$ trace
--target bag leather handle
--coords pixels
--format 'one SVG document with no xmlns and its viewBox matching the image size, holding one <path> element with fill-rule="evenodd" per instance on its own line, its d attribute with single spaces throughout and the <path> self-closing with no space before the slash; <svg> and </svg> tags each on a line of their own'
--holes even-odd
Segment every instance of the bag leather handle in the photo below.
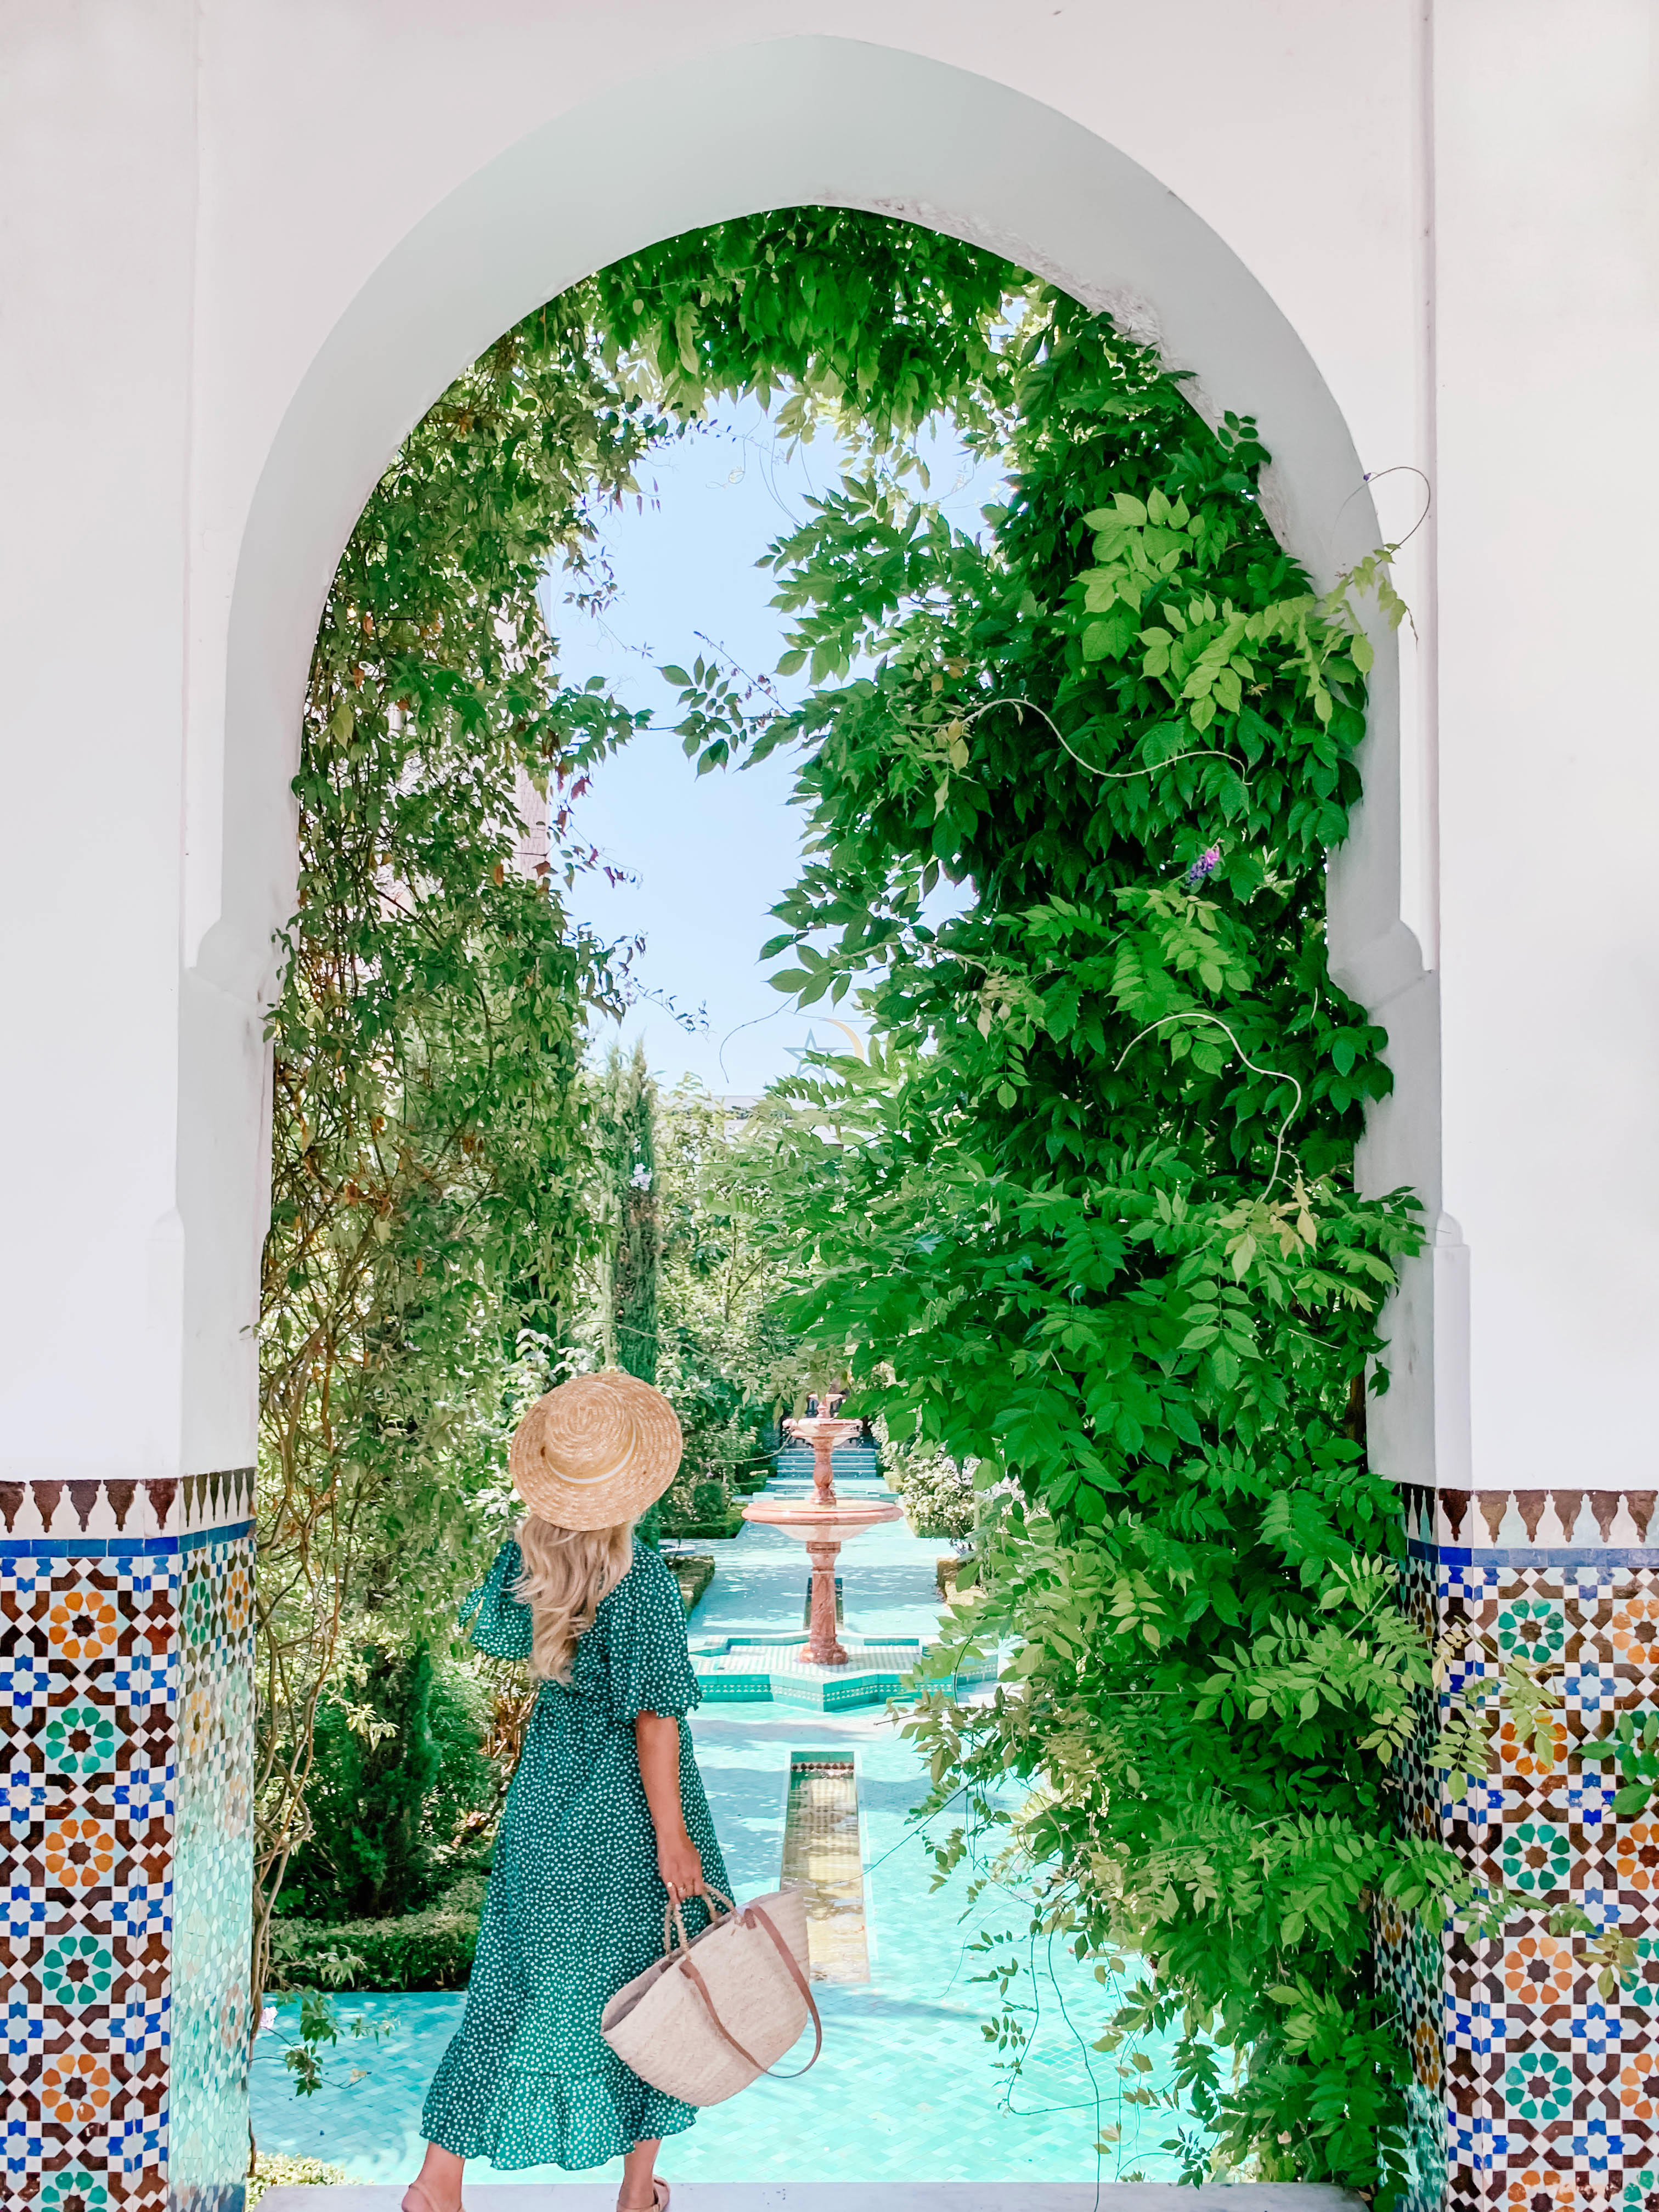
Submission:
<svg viewBox="0 0 1659 2212">
<path fill-rule="evenodd" d="M 817 2063 L 823 2048 L 822 2021 L 809 1986 L 790 1948 L 763 1908 L 753 1904 L 737 1912 L 739 1920 L 758 1922 L 768 1935 L 807 2003 L 815 2030 L 815 2049 L 805 2067 L 783 2075 L 764 2067 L 732 2037 L 720 2020 L 705 1982 L 687 1951 L 677 1963 L 699 1991 L 714 2027 L 726 2043 L 754 2069 L 757 2075 L 784 2080 L 799 2078 Z"/>
<path fill-rule="evenodd" d="M 807 1979 L 803 1974 L 792 1951 L 763 1909 L 756 1903 L 746 1909 L 762 1924 L 807 2004 L 815 2028 L 815 2047 L 811 2059 L 794 2074 L 772 2077 L 786 2079 L 798 2078 L 816 2063 L 823 2047 L 822 2021 Z"/>
</svg>

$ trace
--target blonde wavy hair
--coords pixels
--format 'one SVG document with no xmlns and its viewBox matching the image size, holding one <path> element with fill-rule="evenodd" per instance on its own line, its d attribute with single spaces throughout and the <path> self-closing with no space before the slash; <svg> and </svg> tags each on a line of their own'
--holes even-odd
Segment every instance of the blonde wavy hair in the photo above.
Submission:
<svg viewBox="0 0 1659 2212">
<path fill-rule="evenodd" d="M 577 1643 L 592 1625 L 599 1604 L 623 1580 L 631 1564 L 633 1522 L 592 1530 L 569 1530 L 532 1515 L 526 1516 L 515 1532 L 523 1563 L 513 1595 L 530 1607 L 532 1617 L 532 1674 L 537 1677 L 569 1683 Z"/>
</svg>

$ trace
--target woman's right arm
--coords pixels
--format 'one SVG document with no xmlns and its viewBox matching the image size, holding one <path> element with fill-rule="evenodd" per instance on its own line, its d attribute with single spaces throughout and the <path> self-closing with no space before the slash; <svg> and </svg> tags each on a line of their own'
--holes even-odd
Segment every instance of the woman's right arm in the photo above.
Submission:
<svg viewBox="0 0 1659 2212">
<path fill-rule="evenodd" d="M 704 1893 L 705 1885 L 701 1859 L 685 1826 L 679 1782 L 681 1746 L 680 1723 L 676 1717 L 641 1711 L 634 1723 L 640 1772 L 656 1835 L 659 1871 L 672 1899 Z"/>
</svg>

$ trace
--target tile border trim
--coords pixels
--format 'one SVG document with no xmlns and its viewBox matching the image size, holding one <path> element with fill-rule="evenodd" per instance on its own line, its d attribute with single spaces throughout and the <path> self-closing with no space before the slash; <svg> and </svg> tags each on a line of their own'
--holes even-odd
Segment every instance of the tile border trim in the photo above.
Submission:
<svg viewBox="0 0 1659 2212">
<path fill-rule="evenodd" d="M 1488 1565 L 1516 1568 L 1595 1568 L 1659 1569 L 1659 1548 L 1579 1547 L 1468 1547 L 1413 1538 L 1407 1539 L 1407 1556 L 1427 1562 L 1455 1566 Z"/>
<path fill-rule="evenodd" d="M 185 1475 L 81 1476 L 10 1475 L 0 1480 L 0 1541 L 155 1539 L 181 1535 L 210 1527 L 238 1526 L 254 1516 L 256 1472 L 249 1466 Z"/>
<path fill-rule="evenodd" d="M 126 1537 L 79 1535 L 0 1539 L 0 1561 L 26 1558 L 64 1559 L 124 1559 L 163 1557 L 191 1553 L 209 1545 L 240 1540 L 254 1532 L 255 1522 L 249 1520 L 189 1531 L 182 1534 Z"/>
</svg>

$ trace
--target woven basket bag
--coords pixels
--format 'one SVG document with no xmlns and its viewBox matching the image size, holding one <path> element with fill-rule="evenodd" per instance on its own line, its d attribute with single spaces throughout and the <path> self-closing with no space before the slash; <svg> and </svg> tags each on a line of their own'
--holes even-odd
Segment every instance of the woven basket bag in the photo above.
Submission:
<svg viewBox="0 0 1659 2212">
<path fill-rule="evenodd" d="M 718 2105 L 768 2072 L 796 2040 L 811 2017 L 815 2031 L 815 2051 L 801 2074 L 815 2063 L 823 2046 L 822 2023 L 808 1984 L 805 1900 L 799 1890 L 786 1887 L 738 1907 L 717 1892 L 708 1893 L 711 1925 L 689 1942 L 678 1906 L 665 1916 L 665 1955 L 611 1997 L 602 2015 L 601 2032 L 608 2045 L 635 2074 L 656 2089 L 696 2107 Z"/>
</svg>

